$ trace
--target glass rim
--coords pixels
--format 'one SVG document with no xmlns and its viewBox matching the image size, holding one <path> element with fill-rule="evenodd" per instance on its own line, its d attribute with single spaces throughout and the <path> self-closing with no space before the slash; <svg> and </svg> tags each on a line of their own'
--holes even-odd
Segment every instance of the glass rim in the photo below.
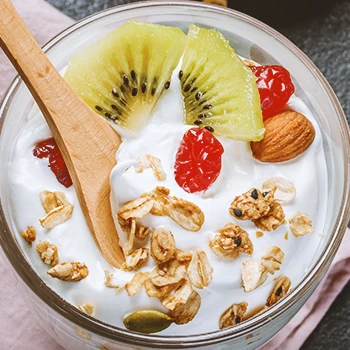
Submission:
<svg viewBox="0 0 350 350">
<path fill-rule="evenodd" d="M 7 239 L 13 236 L 6 220 L 2 206 L 2 202 L 0 198 L 0 243 L 7 258 L 17 273 L 31 291 L 53 310 L 71 322 L 99 336 L 104 337 L 112 341 L 117 341 L 127 344 L 148 346 L 154 348 L 167 348 L 171 349 L 201 347 L 225 342 L 248 335 L 265 324 L 270 322 L 289 309 L 318 283 L 330 265 L 340 245 L 350 218 L 350 205 L 349 196 L 350 192 L 349 173 L 349 163 L 350 135 L 347 120 L 340 104 L 334 92 L 325 78 L 313 62 L 295 45 L 281 34 L 267 25 L 254 18 L 235 10 L 199 2 L 178 0 L 168 1 L 149 1 L 125 4 L 98 12 L 83 19 L 70 26 L 52 39 L 42 48 L 45 53 L 66 37 L 77 30 L 100 18 L 135 9 L 164 6 L 175 6 L 206 9 L 221 14 L 225 14 L 245 22 L 267 33 L 280 42 L 298 57 L 307 68 L 311 71 L 325 91 L 333 105 L 340 125 L 344 160 L 344 190 L 341 202 L 341 209 L 335 221 L 327 242 L 312 268 L 289 294 L 262 314 L 249 319 L 234 327 L 195 335 L 179 335 L 166 336 L 141 334 L 111 325 L 87 315 L 73 305 L 66 301 L 42 281 L 25 257 L 15 239 Z M 8 108 L 22 80 L 18 75 L 7 89 L 0 107 L 0 137 Z"/>
</svg>

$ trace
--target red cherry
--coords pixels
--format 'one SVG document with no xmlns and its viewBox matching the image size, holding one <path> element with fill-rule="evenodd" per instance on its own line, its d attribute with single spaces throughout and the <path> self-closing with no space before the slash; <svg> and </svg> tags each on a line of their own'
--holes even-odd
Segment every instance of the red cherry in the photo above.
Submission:
<svg viewBox="0 0 350 350">
<path fill-rule="evenodd" d="M 192 128 L 185 133 L 177 152 L 174 168 L 175 179 L 179 186 L 183 188 L 187 192 L 192 193 L 207 190 L 216 180 L 221 170 L 222 163 L 221 159 L 224 152 L 224 148 L 211 132 L 203 128 Z"/>
<path fill-rule="evenodd" d="M 264 119 L 266 119 L 282 111 L 295 90 L 290 74 L 286 69 L 281 66 L 275 65 L 270 66 L 252 66 L 250 67 L 256 77 L 256 81 L 258 85 L 261 103 L 261 107 Z"/>
<path fill-rule="evenodd" d="M 33 155 L 40 159 L 47 158 L 49 159 L 49 166 L 59 182 L 67 188 L 68 188 L 72 185 L 72 181 L 65 163 L 61 153 L 54 139 L 52 137 L 38 143 L 33 151 Z"/>
</svg>

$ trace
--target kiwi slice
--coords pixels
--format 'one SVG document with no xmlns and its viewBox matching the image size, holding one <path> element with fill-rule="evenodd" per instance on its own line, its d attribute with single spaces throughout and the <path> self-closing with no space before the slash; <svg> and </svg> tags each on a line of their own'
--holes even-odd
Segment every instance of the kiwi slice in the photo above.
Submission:
<svg viewBox="0 0 350 350">
<path fill-rule="evenodd" d="M 66 81 L 81 97 L 84 101 L 100 115 L 106 119 L 114 126 L 120 126 L 135 133 L 141 129 L 149 117 L 162 92 L 170 86 L 170 78 L 182 55 L 186 41 L 186 35 L 178 28 L 170 27 L 149 23 L 131 21 L 124 24 L 98 41 L 72 57 L 65 75 Z"/>
<path fill-rule="evenodd" d="M 218 135 L 224 135 L 233 139 L 245 141 L 257 141 L 262 139 L 265 132 L 260 104 L 260 99 L 255 77 L 249 68 L 247 68 L 221 33 L 213 29 L 209 30 L 192 25 L 190 25 L 181 71 L 179 73 L 186 112 L 186 123 L 204 127 Z"/>
</svg>

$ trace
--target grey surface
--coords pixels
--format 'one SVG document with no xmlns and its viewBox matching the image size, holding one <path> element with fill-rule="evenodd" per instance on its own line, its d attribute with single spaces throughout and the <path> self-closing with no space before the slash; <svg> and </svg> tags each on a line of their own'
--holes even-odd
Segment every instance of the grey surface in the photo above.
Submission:
<svg viewBox="0 0 350 350">
<path fill-rule="evenodd" d="M 280 0 L 232 0 L 228 2 L 231 7 L 251 15 L 263 21 L 278 30 L 292 41 L 307 54 L 320 69 L 333 87 L 350 122 L 350 52 L 349 48 L 350 42 L 350 0 L 294 0 L 290 1 Z M 302 350 L 334 349 L 341 350 L 350 349 L 350 282 L 335 301 L 322 321 L 303 346 Z M 123 3 L 132 2 L 132 0 L 45 0 L 77 20 L 98 11 Z"/>
</svg>

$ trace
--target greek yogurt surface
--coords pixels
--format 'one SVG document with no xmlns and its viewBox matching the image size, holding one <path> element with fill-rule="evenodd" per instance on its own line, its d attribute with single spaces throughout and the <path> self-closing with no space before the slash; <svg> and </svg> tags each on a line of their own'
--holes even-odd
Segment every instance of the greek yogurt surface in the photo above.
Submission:
<svg viewBox="0 0 350 350">
<path fill-rule="evenodd" d="M 302 100 L 293 95 L 287 106 L 305 115 L 312 123 L 316 132 L 316 138 L 308 150 L 294 160 L 278 164 L 262 163 L 252 158 L 249 143 L 235 141 L 222 137 L 217 137 L 224 147 L 221 172 L 215 183 L 204 193 L 189 194 L 179 187 L 174 178 L 174 160 L 179 145 L 185 132 L 193 126 L 184 125 L 184 110 L 177 69 L 173 74 L 170 88 L 163 93 L 148 123 L 136 137 L 122 135 L 122 143 L 116 155 L 117 163 L 111 174 L 111 197 L 112 213 L 116 213 L 120 206 L 159 186 L 168 187 L 171 195 L 187 200 L 199 206 L 205 215 L 205 221 L 199 232 L 191 232 L 183 229 L 167 216 L 146 215 L 141 221 L 144 225 L 152 228 L 161 226 L 171 231 L 174 235 L 177 248 L 185 251 L 200 249 L 206 252 L 213 270 L 212 280 L 208 287 L 197 291 L 201 297 L 201 306 L 195 318 L 186 325 L 172 325 L 161 333 L 165 335 L 178 334 L 195 334 L 217 330 L 221 314 L 233 303 L 248 302 L 248 314 L 252 314 L 263 307 L 274 286 L 274 279 L 282 275 L 288 276 L 291 280 L 293 289 L 309 269 L 317 256 L 317 249 L 326 237 L 322 236 L 326 210 L 327 172 L 320 130 L 312 114 Z M 10 165 L 11 181 L 11 203 L 19 242 L 33 268 L 48 286 L 73 305 L 88 303 L 94 304 L 94 317 L 110 324 L 124 328 L 123 320 L 126 315 L 134 311 L 144 309 L 155 309 L 167 312 L 158 299 L 148 297 L 143 287 L 135 296 L 128 296 L 125 289 L 118 292 L 105 286 L 105 271 L 113 273 L 115 278 L 124 284 L 132 279 L 136 272 L 127 272 L 113 268 L 105 260 L 98 249 L 89 231 L 73 187 L 67 189 L 59 184 L 47 165 L 47 160 L 35 158 L 32 153 L 37 142 L 51 136 L 48 126 L 37 109 L 32 109 L 29 120 L 18 136 L 15 155 Z M 256 238 L 257 227 L 250 221 L 239 221 L 229 214 L 229 206 L 234 198 L 253 187 L 260 188 L 265 180 L 277 176 L 284 177 L 294 184 L 297 194 L 293 201 L 283 206 L 287 221 L 297 210 L 312 218 L 315 232 L 298 238 L 293 236 L 287 224 L 272 232 L 264 232 L 264 237 Z M 46 239 L 57 246 L 60 261 L 82 261 L 89 267 L 89 276 L 77 283 L 64 282 L 53 278 L 47 274 L 48 266 L 41 261 L 34 247 L 30 248 L 18 234 L 29 225 L 35 225 L 37 229 L 36 243 Z M 254 254 L 250 256 L 241 253 L 235 260 L 225 260 L 215 255 L 209 247 L 209 237 L 230 222 L 235 223 L 248 232 L 254 247 Z M 285 256 L 280 270 L 269 276 L 265 283 L 253 291 L 245 293 L 241 284 L 241 265 L 246 260 L 260 260 L 263 251 L 272 246 L 277 246 L 281 248 Z M 69 202 L 74 205 L 74 213 L 68 221 L 49 230 L 42 228 L 37 220 L 46 215 L 39 198 L 39 193 L 44 190 L 65 192 Z M 157 180 L 150 168 L 137 173 L 137 156 L 149 154 L 160 159 L 167 178 L 163 181 Z M 152 258 L 139 271 L 150 271 L 156 266 Z M 118 230 L 122 244 L 126 238 L 124 233 Z"/>
</svg>

